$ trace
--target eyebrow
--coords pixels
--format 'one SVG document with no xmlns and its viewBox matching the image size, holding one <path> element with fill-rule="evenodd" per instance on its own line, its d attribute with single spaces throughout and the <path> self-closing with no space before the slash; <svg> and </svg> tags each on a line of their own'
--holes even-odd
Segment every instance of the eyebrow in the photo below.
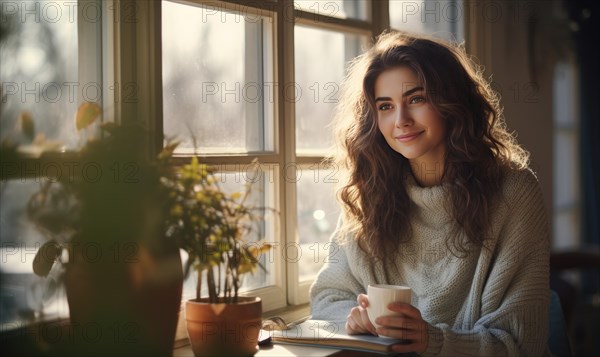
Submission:
<svg viewBox="0 0 600 357">
<path fill-rule="evenodd" d="M 419 86 L 417 87 L 415 87 L 405 92 L 402 96 L 405 97 L 410 95 L 416 92 L 424 89 L 423 87 Z M 375 100 L 375 102 L 382 101 L 388 101 L 392 99 L 389 97 L 377 97 Z"/>
</svg>

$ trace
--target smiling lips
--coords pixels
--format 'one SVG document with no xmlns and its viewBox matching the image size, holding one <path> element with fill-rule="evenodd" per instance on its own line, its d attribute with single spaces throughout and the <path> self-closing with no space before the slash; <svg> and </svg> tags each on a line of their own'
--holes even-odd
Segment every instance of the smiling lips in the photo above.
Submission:
<svg viewBox="0 0 600 357">
<path fill-rule="evenodd" d="M 425 132 L 423 131 L 419 131 L 421 132 L 412 133 L 396 136 L 394 138 L 399 141 L 405 143 L 403 142 L 408 142 L 413 140 L 421 134 Z"/>
</svg>

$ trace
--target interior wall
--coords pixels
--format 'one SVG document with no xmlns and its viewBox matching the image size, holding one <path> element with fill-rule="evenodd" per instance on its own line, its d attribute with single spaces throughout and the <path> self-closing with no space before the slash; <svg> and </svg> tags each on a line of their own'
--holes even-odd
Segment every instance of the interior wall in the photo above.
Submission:
<svg viewBox="0 0 600 357">
<path fill-rule="evenodd" d="M 518 142 L 531 153 L 531 167 L 537 175 L 544 195 L 548 217 L 552 218 L 553 206 L 553 87 L 554 65 L 559 58 L 569 55 L 569 33 L 559 18 L 560 13 L 559 2 L 551 0 L 519 1 L 515 0 L 485 0 L 472 10 L 473 16 L 467 24 L 467 50 L 471 52 L 485 68 L 485 76 L 491 77 L 494 88 L 501 96 L 501 100 L 508 129 L 516 133 Z M 469 39 L 473 40 L 473 44 L 469 45 Z"/>
</svg>

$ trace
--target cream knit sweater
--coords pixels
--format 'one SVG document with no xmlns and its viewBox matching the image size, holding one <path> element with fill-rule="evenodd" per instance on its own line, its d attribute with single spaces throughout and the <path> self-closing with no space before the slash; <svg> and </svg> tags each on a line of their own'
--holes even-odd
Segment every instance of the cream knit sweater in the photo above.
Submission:
<svg viewBox="0 0 600 357">
<path fill-rule="evenodd" d="M 549 292 L 549 231 L 541 192 L 536 178 L 529 170 L 507 172 L 502 187 L 502 198 L 493 207 L 492 221 L 493 237 L 488 243 L 489 247 L 472 251 L 465 257 L 457 258 L 446 249 L 445 238 L 450 233 L 451 219 L 444 208 L 444 185 L 427 188 L 418 187 L 412 178 L 407 183 L 408 195 L 415 205 L 412 240 L 396 252 L 395 267 L 385 267 L 367 258 L 353 239 L 340 240 L 336 232 L 332 236 L 331 260 L 323 267 L 311 288 L 312 318 L 343 322 L 356 302 L 357 295 L 365 292 L 369 283 L 384 283 L 410 286 L 413 291 L 412 304 L 420 310 L 424 320 L 430 324 L 428 346 L 424 355 L 456 356 L 460 355 L 483 356 L 547 355 Z"/>
</svg>

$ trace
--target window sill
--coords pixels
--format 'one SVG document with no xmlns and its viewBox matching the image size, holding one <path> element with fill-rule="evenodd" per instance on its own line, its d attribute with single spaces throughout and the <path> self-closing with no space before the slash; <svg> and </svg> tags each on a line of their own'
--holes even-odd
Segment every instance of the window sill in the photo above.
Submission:
<svg viewBox="0 0 600 357">
<path fill-rule="evenodd" d="M 7 352 L 11 352 L 10 355 L 37 355 L 44 354 L 52 346 L 62 343 L 70 343 L 74 342 L 73 327 L 70 323 L 68 317 L 60 316 L 45 316 L 34 321 L 30 320 L 20 323 L 11 323 L 3 324 L 0 333 L 0 339 L 3 341 L 1 350 Z M 310 308 L 309 304 L 301 304 L 303 305 L 291 306 L 263 313 L 263 319 L 278 316 L 284 319 L 288 323 L 292 323 L 306 317 L 310 314 Z M 174 350 L 180 351 L 189 349 L 189 342 L 186 329 L 184 311 L 182 303 L 177 329 L 176 340 L 174 346 Z"/>
<path fill-rule="evenodd" d="M 20 179 L 31 178 L 37 180 L 40 178 L 51 179 L 56 179 L 56 174 L 62 174 L 66 177 L 77 173 L 73 165 L 79 158 L 79 154 L 75 151 L 71 151 L 59 152 L 51 151 L 33 155 L 27 155 L 19 152 L 15 153 L 7 152 L 2 152 L 2 164 L 0 167 L 0 180 Z"/>
</svg>

